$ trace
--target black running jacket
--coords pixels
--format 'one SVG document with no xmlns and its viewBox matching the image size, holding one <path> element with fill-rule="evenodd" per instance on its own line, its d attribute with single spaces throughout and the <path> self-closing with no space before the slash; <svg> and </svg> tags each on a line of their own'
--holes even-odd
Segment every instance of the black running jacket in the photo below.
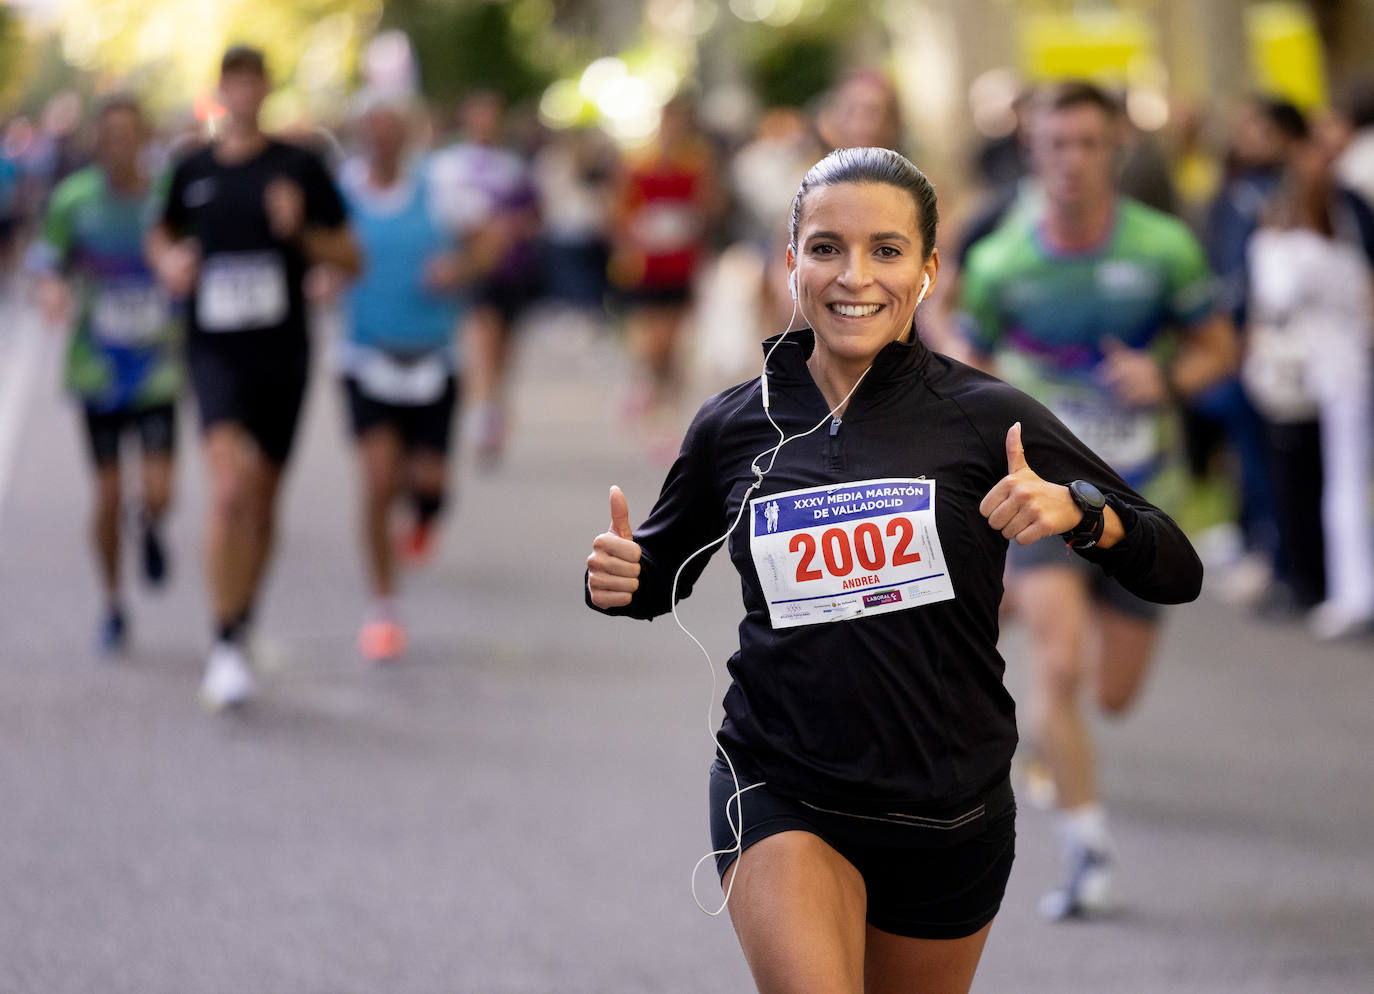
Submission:
<svg viewBox="0 0 1374 994">
<path fill-rule="evenodd" d="M 1007 472 L 1004 437 L 1019 420 L 1027 463 L 1040 477 L 1059 484 L 1086 479 L 1106 494 L 1126 526 L 1125 538 L 1111 549 L 1080 552 L 1140 597 L 1160 603 L 1182 603 L 1198 596 L 1203 566 L 1179 526 L 1129 487 L 1037 401 L 999 380 L 915 343 L 886 345 L 852 397 L 843 418 L 786 445 L 754 497 L 846 481 L 925 477 L 936 481 L 935 518 L 955 596 L 948 600 L 896 612 L 774 630 L 751 554 L 747 513 L 729 539 L 730 556 L 741 577 L 744 608 L 719 739 L 743 774 L 781 794 L 851 810 L 936 810 L 978 796 L 1006 777 L 1017 740 L 1014 704 L 1003 683 L 1005 664 L 996 647 L 1007 541 L 978 512 L 983 497 Z M 779 440 L 762 407 L 760 382 L 757 378 L 708 399 L 694 419 L 654 507 L 633 538 L 642 548 L 640 585 L 629 605 L 603 613 L 649 619 L 667 612 L 674 573 L 688 555 L 725 532 L 755 474 L 750 465 Z M 805 431 L 827 416 L 828 406 L 805 365 L 815 339 L 809 331 L 791 333 L 768 361 L 772 416 L 787 435 Z M 677 596 L 687 596 L 709 557 L 702 554 L 684 571 Z"/>
</svg>

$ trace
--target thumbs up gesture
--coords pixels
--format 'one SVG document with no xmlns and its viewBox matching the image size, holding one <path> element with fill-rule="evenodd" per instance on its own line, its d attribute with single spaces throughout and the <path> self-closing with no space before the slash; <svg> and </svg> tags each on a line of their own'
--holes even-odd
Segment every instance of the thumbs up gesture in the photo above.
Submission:
<svg viewBox="0 0 1374 994">
<path fill-rule="evenodd" d="M 1060 534 L 1073 528 L 1081 520 L 1083 512 L 1073 501 L 1066 486 L 1050 483 L 1039 477 L 1028 465 L 1022 444 L 1021 423 L 1011 425 L 1006 437 L 1007 473 L 984 497 L 978 508 L 991 527 L 1001 532 L 1003 536 L 1022 545 L 1028 545 L 1046 536 Z"/>
<path fill-rule="evenodd" d="M 587 584 L 592 603 L 599 608 L 621 607 L 629 604 L 639 584 L 641 550 L 639 545 L 633 541 L 626 498 L 618 486 L 611 486 L 610 491 L 610 529 L 594 538 L 592 551 L 587 560 Z"/>
</svg>

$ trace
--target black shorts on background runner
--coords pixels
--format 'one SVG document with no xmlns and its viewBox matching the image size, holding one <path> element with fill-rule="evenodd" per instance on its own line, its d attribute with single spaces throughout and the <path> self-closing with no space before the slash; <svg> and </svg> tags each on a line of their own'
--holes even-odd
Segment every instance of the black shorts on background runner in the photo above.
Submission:
<svg viewBox="0 0 1374 994">
<path fill-rule="evenodd" d="M 774 834 L 797 829 L 815 835 L 842 855 L 863 877 L 867 893 L 867 920 L 873 927 L 899 936 L 928 939 L 953 939 L 971 936 L 993 920 L 1001 906 L 1014 858 L 1016 805 L 1009 780 L 1004 780 L 982 797 L 925 818 L 908 815 L 861 814 L 828 810 L 770 792 L 765 784 L 741 794 L 744 860 L 750 846 Z M 728 802 L 732 818 L 740 815 L 732 800 L 736 786 L 724 761 L 718 758 L 710 770 L 709 789 L 712 849 L 731 850 L 735 844 L 734 830 L 725 816 Z M 721 877 L 740 855 L 732 851 L 715 859 Z M 741 776 L 739 786 L 746 787 L 750 782 Z"/>
<path fill-rule="evenodd" d="M 1093 600 L 1129 617 L 1144 621 L 1156 621 L 1164 615 L 1162 606 L 1134 595 L 1095 564 L 1074 555 L 1058 537 L 1052 536 L 1023 547 L 1013 542 L 1009 545 L 1007 561 L 1013 575 L 1048 566 L 1063 566 L 1085 577 Z"/>
<path fill-rule="evenodd" d="M 136 432 L 139 438 L 141 451 L 146 455 L 171 455 L 175 452 L 176 432 L 176 414 L 174 405 L 166 404 L 140 409 L 130 409 L 111 412 L 97 412 L 88 407 L 83 410 L 92 460 L 98 468 L 118 462 L 121 438 L 125 432 Z"/>
<path fill-rule="evenodd" d="M 306 387 L 309 364 L 309 349 L 304 340 L 287 344 L 240 332 L 231 343 L 212 345 L 192 339 L 187 348 L 187 363 L 198 404 L 202 432 L 223 421 L 240 424 L 272 462 L 285 465 L 293 444 Z"/>
<path fill-rule="evenodd" d="M 365 393 L 353 377 L 344 377 L 343 382 L 353 433 L 356 439 L 377 425 L 390 425 L 398 432 L 406 450 L 425 450 L 447 455 L 450 447 L 454 414 L 458 399 L 458 390 L 455 378 L 450 376 L 441 397 L 435 403 L 419 405 L 396 405 L 377 400 Z"/>
</svg>

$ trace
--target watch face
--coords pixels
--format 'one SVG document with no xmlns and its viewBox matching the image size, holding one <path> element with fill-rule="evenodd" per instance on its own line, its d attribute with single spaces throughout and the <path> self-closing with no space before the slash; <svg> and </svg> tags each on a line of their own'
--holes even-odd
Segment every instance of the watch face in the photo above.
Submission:
<svg viewBox="0 0 1374 994">
<path fill-rule="evenodd" d="M 1100 511 L 1105 507 L 1105 497 L 1096 487 L 1089 483 L 1080 480 L 1070 483 L 1069 488 L 1076 503 L 1085 510 Z"/>
</svg>

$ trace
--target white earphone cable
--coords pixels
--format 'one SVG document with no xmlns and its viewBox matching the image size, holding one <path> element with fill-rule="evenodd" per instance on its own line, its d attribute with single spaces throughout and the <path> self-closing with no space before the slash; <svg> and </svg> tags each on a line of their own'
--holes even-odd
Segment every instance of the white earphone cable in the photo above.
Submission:
<svg viewBox="0 0 1374 994">
<path fill-rule="evenodd" d="M 713 712 L 718 686 L 718 678 L 710 653 L 701 642 L 685 625 L 679 617 L 677 591 L 682 572 L 693 560 L 727 541 L 742 519 L 751 497 L 762 485 L 764 478 L 772 469 L 783 446 L 790 442 L 811 435 L 830 422 L 847 403 L 872 367 L 866 368 L 842 399 L 812 428 L 788 437 L 771 415 L 768 387 L 768 364 L 773 354 L 786 338 L 799 312 L 799 294 L 796 289 L 797 273 L 795 268 L 792 274 L 794 307 L 786 329 L 766 353 L 761 378 L 762 403 L 768 422 L 778 434 L 779 442 L 754 457 L 750 466 L 755 478 L 742 496 L 737 514 L 725 533 L 695 551 L 684 560 L 675 573 L 670 593 L 671 612 L 678 627 L 698 648 L 706 660 L 712 680 L 707 712 L 707 732 L 730 770 L 734 791 L 726 804 L 725 813 L 735 844 L 726 849 L 711 851 L 701 857 L 694 866 L 691 877 L 692 896 L 698 907 L 709 916 L 718 917 L 727 907 L 732 893 L 735 877 L 731 877 L 720 906 L 713 911 L 703 904 L 696 890 L 696 879 L 702 864 L 714 857 L 738 853 L 742 859 L 743 837 L 742 794 L 765 784 L 761 781 L 741 788 L 734 763 L 721 743 L 713 719 Z M 929 286 L 928 275 L 916 302 L 918 308 Z M 768 466 L 761 469 L 758 462 L 769 455 Z M 731 815 L 731 802 L 735 807 L 735 815 Z M 915 309 L 908 324 L 914 322 Z"/>
<path fill-rule="evenodd" d="M 713 917 L 722 913 L 728 905 L 734 881 L 732 877 L 720 906 L 713 911 L 703 904 L 696 891 L 696 877 L 703 863 L 717 856 L 742 851 L 743 822 L 741 796 L 747 791 L 764 784 L 757 783 L 741 788 L 733 762 L 721 743 L 713 719 L 713 710 L 718 688 L 718 678 L 710 653 L 695 635 L 683 623 L 678 612 L 677 590 L 682 572 L 694 559 L 727 541 L 743 517 L 751 496 L 762 484 L 765 476 L 772 468 L 782 447 L 787 443 L 814 433 L 832 420 L 838 411 L 844 407 L 868 372 L 864 370 L 847 393 L 813 428 L 788 437 L 772 417 L 768 404 L 764 404 L 765 416 L 780 438 L 776 445 L 758 454 L 750 463 L 755 479 L 741 496 L 740 506 L 735 518 L 724 534 L 698 549 L 686 558 L 675 573 L 670 594 L 670 601 L 673 618 L 679 628 L 697 647 L 706 659 L 711 678 L 711 687 L 707 713 L 708 733 L 729 768 L 735 790 L 726 807 L 726 815 L 735 843 L 731 848 L 706 853 L 694 866 L 691 877 L 692 897 L 703 912 Z M 785 331 L 766 354 L 762 376 L 763 392 L 767 396 L 767 365 L 773 354 L 789 333 Z M 799 305 L 794 299 L 794 309 L 788 324 L 789 330 L 798 313 Z M 765 455 L 770 457 L 766 468 L 760 468 L 759 462 Z M 738 821 L 730 812 L 731 801 L 735 805 Z"/>
</svg>

